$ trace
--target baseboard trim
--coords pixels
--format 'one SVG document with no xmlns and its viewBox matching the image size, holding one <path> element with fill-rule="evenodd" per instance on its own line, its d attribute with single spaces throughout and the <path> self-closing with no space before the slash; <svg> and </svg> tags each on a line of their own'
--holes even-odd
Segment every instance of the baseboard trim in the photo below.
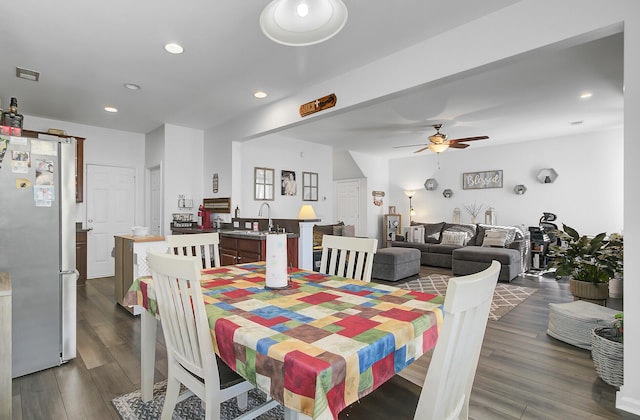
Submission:
<svg viewBox="0 0 640 420">
<path fill-rule="evenodd" d="M 624 394 L 624 386 L 621 386 L 619 391 L 616 394 L 616 408 L 633 414 L 640 415 L 640 400 L 634 397 L 630 396 Z"/>
</svg>

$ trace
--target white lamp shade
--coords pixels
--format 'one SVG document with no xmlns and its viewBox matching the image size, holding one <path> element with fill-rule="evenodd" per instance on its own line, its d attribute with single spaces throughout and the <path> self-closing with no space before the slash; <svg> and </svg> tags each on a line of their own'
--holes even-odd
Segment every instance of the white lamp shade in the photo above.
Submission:
<svg viewBox="0 0 640 420">
<path fill-rule="evenodd" d="M 447 144 L 441 143 L 443 144 L 431 144 L 427 147 L 432 151 L 438 153 L 439 153 L 443 152 L 449 148 L 449 145 Z"/>
<path fill-rule="evenodd" d="M 302 46 L 311 45 L 322 42 L 336 35 L 346 24 L 348 13 L 346 6 L 341 0 L 274 0 L 265 7 L 260 17 L 260 26 L 264 34 L 273 41 L 290 46 Z"/>
<path fill-rule="evenodd" d="M 303 205 L 300 209 L 298 215 L 298 219 L 304 219 L 302 220 L 311 219 L 317 219 L 316 213 L 311 205 Z"/>
<path fill-rule="evenodd" d="M 405 195 L 410 198 L 411 198 L 415 195 L 416 191 L 414 190 L 404 190 Z"/>
</svg>

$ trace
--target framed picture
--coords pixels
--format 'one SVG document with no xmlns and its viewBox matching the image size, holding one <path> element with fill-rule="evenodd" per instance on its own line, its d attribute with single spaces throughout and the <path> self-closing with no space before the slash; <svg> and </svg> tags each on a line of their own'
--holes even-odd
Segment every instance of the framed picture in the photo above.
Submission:
<svg viewBox="0 0 640 420">
<path fill-rule="evenodd" d="M 254 200 L 266 200 L 270 201 L 274 200 L 274 169 L 270 168 L 254 167 Z"/>
<path fill-rule="evenodd" d="M 302 196 L 303 201 L 318 201 L 318 174 L 310 172 L 302 172 L 303 198 Z"/>
<path fill-rule="evenodd" d="M 388 213 L 391 214 L 396 214 L 396 206 L 389 206 L 388 209 Z"/>
<path fill-rule="evenodd" d="M 498 188 L 503 188 L 503 170 L 493 170 L 491 171 L 473 172 L 467 173 L 463 173 L 463 179 L 462 181 L 464 190 L 475 189 Z"/>
<path fill-rule="evenodd" d="M 297 190 L 296 177 L 295 171 L 283 170 L 281 172 L 281 195 L 294 196 L 297 194 Z"/>
</svg>

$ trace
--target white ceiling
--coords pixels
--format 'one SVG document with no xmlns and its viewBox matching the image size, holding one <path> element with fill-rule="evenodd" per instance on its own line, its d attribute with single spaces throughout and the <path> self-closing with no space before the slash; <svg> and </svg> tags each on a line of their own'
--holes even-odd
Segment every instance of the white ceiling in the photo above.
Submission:
<svg viewBox="0 0 640 420">
<path fill-rule="evenodd" d="M 5 8 L 0 33 L 3 44 L 0 65 L 0 97 L 5 108 L 11 96 L 17 97 L 22 114 L 108 128 L 146 133 L 165 123 L 203 129 L 210 128 L 308 87 L 509 5 L 514 0 L 457 1 L 403 0 L 401 8 L 379 0 L 345 0 L 350 14 L 345 28 L 335 37 L 319 45 L 307 47 L 287 47 L 272 42 L 261 33 L 258 22 L 261 11 L 270 0 L 232 0 L 173 2 L 153 0 L 114 0 L 107 2 L 22 0 L 19 7 Z M 426 86 L 352 109 L 338 112 L 283 131 L 283 135 L 386 156 L 411 155 L 413 148 L 393 149 L 398 145 L 424 143 L 433 123 L 446 123 L 442 131 L 454 138 L 488 134 L 492 139 L 471 144 L 476 147 L 603 129 L 622 124 L 622 35 L 618 35 L 563 49 L 540 52 Z M 15 78 L 15 66 L 42 72 L 38 83 Z M 162 49 L 166 42 L 182 43 L 186 52 L 175 57 Z M 265 90 L 270 97 L 259 101 L 252 96 L 255 90 Z M 593 92 L 591 100 L 579 100 L 577 95 L 586 90 Z M 123 83 L 136 83 L 143 88 L 139 91 L 126 90 Z M 120 110 L 112 115 L 102 110 L 108 104 Z M 579 126 L 568 124 L 574 121 L 585 121 Z"/>
</svg>

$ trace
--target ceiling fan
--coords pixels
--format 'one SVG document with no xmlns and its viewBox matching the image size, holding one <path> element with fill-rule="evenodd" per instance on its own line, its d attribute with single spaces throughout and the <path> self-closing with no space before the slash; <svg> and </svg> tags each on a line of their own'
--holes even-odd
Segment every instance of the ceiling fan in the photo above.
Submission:
<svg viewBox="0 0 640 420">
<path fill-rule="evenodd" d="M 395 148 L 407 147 L 424 146 L 413 153 L 419 153 L 427 149 L 437 153 L 441 153 L 450 147 L 452 148 L 463 149 L 470 146 L 464 142 L 488 139 L 490 138 L 487 136 L 478 136 L 447 140 L 447 135 L 440 132 L 443 124 L 434 124 L 432 127 L 436 129 L 436 133 L 428 137 L 431 142 L 428 144 L 397 146 Z"/>
</svg>

